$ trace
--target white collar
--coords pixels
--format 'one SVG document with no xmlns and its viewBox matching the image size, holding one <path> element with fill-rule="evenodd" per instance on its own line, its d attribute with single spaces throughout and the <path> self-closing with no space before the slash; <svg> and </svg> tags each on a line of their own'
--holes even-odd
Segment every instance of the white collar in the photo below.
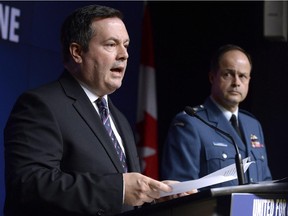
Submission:
<svg viewBox="0 0 288 216">
<path fill-rule="evenodd" d="M 238 120 L 238 112 L 239 108 L 237 106 L 237 110 L 234 112 L 233 113 L 229 111 L 222 106 L 214 100 L 212 96 L 210 96 L 211 99 L 214 104 L 220 109 L 227 120 L 230 121 L 232 114 L 234 114 Z"/>
</svg>

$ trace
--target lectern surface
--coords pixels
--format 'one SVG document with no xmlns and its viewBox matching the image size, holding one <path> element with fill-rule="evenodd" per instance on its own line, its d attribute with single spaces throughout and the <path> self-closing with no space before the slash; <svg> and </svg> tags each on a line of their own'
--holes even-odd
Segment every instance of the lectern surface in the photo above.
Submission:
<svg viewBox="0 0 288 216">
<path fill-rule="evenodd" d="M 235 186 L 218 188 L 213 188 L 201 191 L 201 192 L 187 196 L 151 205 L 121 214 L 121 216 L 236 216 L 241 215 L 234 213 L 239 211 L 239 206 L 242 206 L 243 199 L 241 199 L 241 195 L 249 195 L 250 203 L 250 211 L 248 215 L 253 215 L 253 210 L 260 212 L 267 206 L 263 205 L 266 201 L 258 201 L 264 199 L 274 201 L 274 210 L 278 209 L 281 213 L 282 216 L 288 216 L 288 185 L 287 181 L 282 183 L 267 183 Z M 276 205 L 277 199 L 279 206 Z M 277 216 L 272 214 L 271 214 L 271 216 Z M 283 206 L 287 203 L 286 207 Z"/>
</svg>

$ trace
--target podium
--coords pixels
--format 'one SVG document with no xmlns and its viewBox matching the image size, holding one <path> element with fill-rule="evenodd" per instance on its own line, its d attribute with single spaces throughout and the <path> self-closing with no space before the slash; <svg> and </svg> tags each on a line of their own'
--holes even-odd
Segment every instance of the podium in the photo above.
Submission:
<svg viewBox="0 0 288 216">
<path fill-rule="evenodd" d="M 244 185 L 207 189 L 194 194 L 163 202 L 149 205 L 127 212 L 120 214 L 122 216 L 247 216 L 251 215 L 256 216 L 288 216 L 288 183 L 286 182 L 274 183 L 271 182 L 267 183 Z"/>
</svg>

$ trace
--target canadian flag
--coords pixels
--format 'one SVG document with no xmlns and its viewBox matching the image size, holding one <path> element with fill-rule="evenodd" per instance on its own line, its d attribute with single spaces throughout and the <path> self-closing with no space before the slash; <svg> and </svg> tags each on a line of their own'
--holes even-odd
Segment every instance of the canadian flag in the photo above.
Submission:
<svg viewBox="0 0 288 216">
<path fill-rule="evenodd" d="M 137 122 L 137 132 L 138 148 L 140 156 L 142 169 L 143 174 L 155 179 L 159 179 L 158 154 L 158 139 L 157 116 L 157 109 L 156 86 L 155 66 L 154 61 L 153 40 L 152 33 L 150 16 L 148 7 L 147 2 L 144 6 L 144 11 L 142 31 L 142 42 L 141 57 L 139 79 L 138 99 Z"/>
</svg>

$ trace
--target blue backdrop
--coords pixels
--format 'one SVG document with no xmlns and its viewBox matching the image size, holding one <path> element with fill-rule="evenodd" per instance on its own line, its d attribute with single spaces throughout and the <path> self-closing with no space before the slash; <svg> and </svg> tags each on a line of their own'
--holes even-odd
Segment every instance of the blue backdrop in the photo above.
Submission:
<svg viewBox="0 0 288 216">
<path fill-rule="evenodd" d="M 60 27 L 65 17 L 78 7 L 90 4 L 95 4 L 95 2 L 17 2 L 5 2 L 0 2 L 0 70 L 1 74 L 0 85 L 1 112 L 0 119 L 0 194 L 1 216 L 3 206 L 5 193 L 4 186 L 4 169 L 3 130 L 9 114 L 16 99 L 24 90 L 35 87 L 52 80 L 57 79 L 63 69 L 61 62 L 60 45 Z M 96 2 L 96 3 L 114 7 L 121 10 L 123 12 L 126 25 L 130 36 L 131 42 L 129 49 L 130 56 L 125 78 L 122 87 L 112 96 L 114 101 L 125 114 L 132 125 L 136 122 L 136 113 L 138 72 L 140 59 L 141 29 L 143 2 L 105 2 Z"/>
</svg>

